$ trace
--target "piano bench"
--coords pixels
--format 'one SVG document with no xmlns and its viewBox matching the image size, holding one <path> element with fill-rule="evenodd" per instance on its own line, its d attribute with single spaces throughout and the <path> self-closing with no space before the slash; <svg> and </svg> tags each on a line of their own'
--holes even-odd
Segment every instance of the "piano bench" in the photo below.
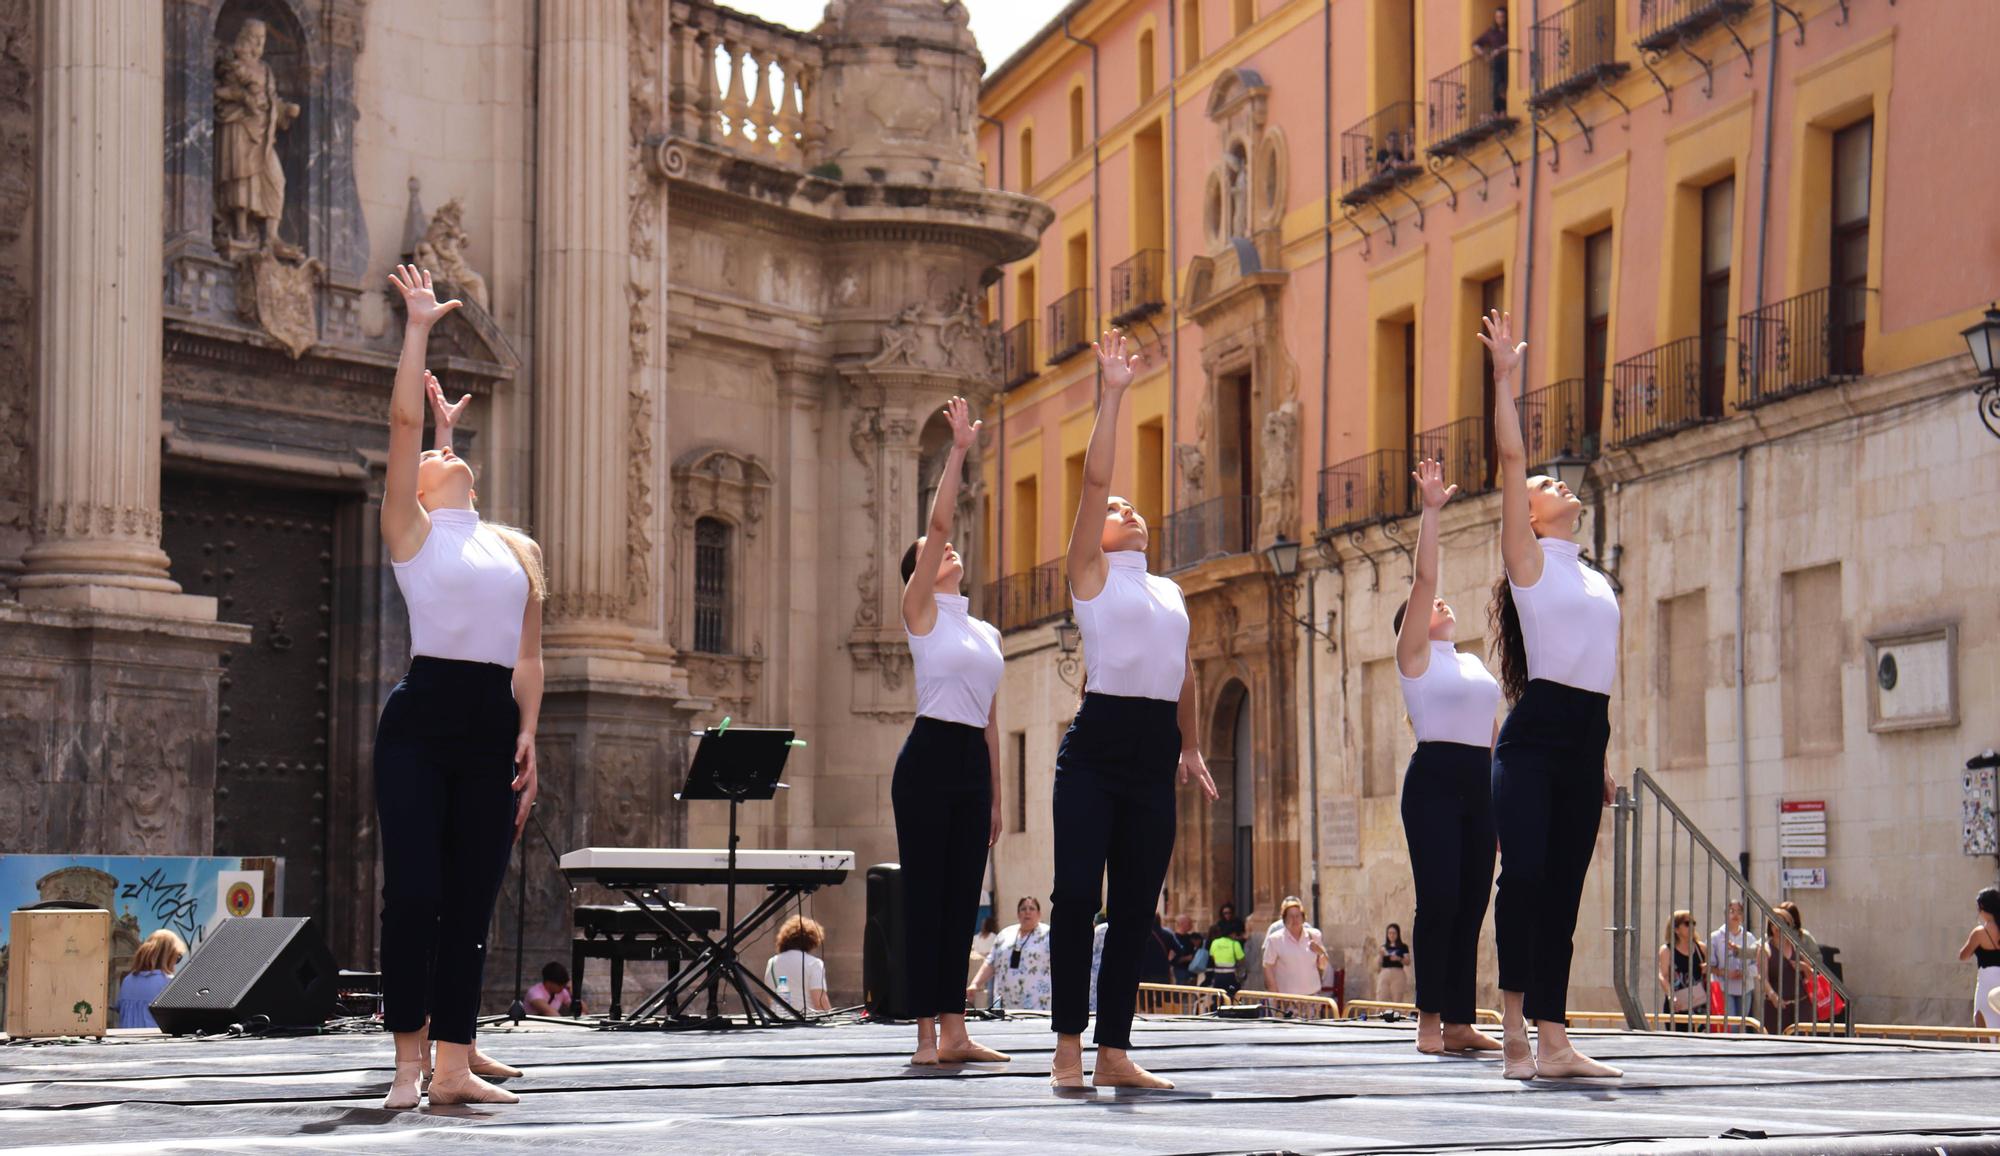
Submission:
<svg viewBox="0 0 2000 1156">
<path fill-rule="evenodd" d="M 574 909 L 574 925 L 578 934 L 572 941 L 572 970 L 576 993 L 584 991 L 585 960 L 593 958 L 608 960 L 611 968 L 610 1019 L 622 1019 L 622 990 L 625 962 L 667 961 L 675 972 L 681 964 L 696 957 L 704 945 L 700 941 L 672 935 L 636 904 L 580 905 Z M 698 932 L 715 933 L 721 931 L 721 917 L 718 909 L 672 903 L 674 914 Z"/>
</svg>

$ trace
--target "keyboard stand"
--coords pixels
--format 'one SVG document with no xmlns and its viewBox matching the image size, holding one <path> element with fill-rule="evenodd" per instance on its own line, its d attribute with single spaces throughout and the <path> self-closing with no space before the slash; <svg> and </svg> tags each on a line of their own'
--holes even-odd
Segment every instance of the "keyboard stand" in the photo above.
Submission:
<svg viewBox="0 0 2000 1156">
<path fill-rule="evenodd" d="M 740 805 L 749 799 L 768 800 L 775 796 L 794 733 L 784 728 L 726 727 L 700 733 L 688 776 L 676 800 L 720 800 L 729 803 L 729 836 L 726 875 L 726 911 L 719 939 L 690 925 L 674 911 L 656 886 L 616 888 L 667 932 L 704 945 L 696 959 L 640 1004 L 620 1026 L 640 1026 L 657 1017 L 661 1026 L 717 1028 L 735 1025 L 720 1009 L 721 985 L 726 981 L 741 999 L 746 1026 L 765 1027 L 808 1022 L 806 1018 L 740 962 L 740 954 L 761 928 L 795 899 L 817 890 L 817 885 L 770 884 L 765 899 L 739 922 L 736 916 L 735 889 Z M 687 1010 L 703 990 L 707 996 L 705 1017 L 691 1017 Z"/>
</svg>

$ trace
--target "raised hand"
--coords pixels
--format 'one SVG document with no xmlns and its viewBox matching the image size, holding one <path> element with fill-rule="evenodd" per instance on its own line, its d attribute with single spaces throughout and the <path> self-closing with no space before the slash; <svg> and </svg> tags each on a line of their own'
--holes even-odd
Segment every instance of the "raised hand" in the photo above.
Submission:
<svg viewBox="0 0 2000 1156">
<path fill-rule="evenodd" d="M 1496 382 L 1511 382 L 1517 373 L 1527 345 L 1525 341 L 1515 342 L 1511 326 L 1511 315 L 1497 310 L 1491 310 L 1481 319 L 1484 332 L 1477 334 L 1478 338 L 1488 349 L 1493 361 Z"/>
<path fill-rule="evenodd" d="M 430 272 L 408 265 L 399 265 L 388 277 L 403 296 L 410 325 L 428 328 L 450 312 L 460 307 L 461 301 L 453 300 L 440 302 L 435 295 Z"/>
<path fill-rule="evenodd" d="M 969 405 L 963 397 L 953 397 L 945 408 L 944 412 L 952 432 L 954 449 L 968 450 L 975 444 L 983 423 L 970 418 Z"/>
<path fill-rule="evenodd" d="M 464 395 L 457 403 L 448 403 L 441 384 L 431 371 L 425 369 L 424 376 L 426 390 L 436 425 L 441 430 L 453 428 L 470 400 L 471 394 Z"/>
<path fill-rule="evenodd" d="M 1435 509 L 1440 507 L 1459 491 L 1457 484 L 1447 485 L 1443 482 L 1441 463 L 1427 458 L 1420 461 L 1411 476 L 1417 487 L 1424 509 Z"/>
<path fill-rule="evenodd" d="M 1104 387 L 1112 389 L 1121 389 L 1129 385 L 1136 375 L 1142 354 L 1138 349 L 1128 349 L 1128 338 L 1122 330 L 1112 329 L 1104 333 L 1099 341 L 1092 343 L 1100 364 Z"/>
</svg>

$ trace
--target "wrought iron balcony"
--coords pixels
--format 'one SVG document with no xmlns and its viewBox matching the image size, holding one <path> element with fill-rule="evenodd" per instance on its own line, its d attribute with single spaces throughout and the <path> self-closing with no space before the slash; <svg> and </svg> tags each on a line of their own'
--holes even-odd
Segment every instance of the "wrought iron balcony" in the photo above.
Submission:
<svg viewBox="0 0 2000 1156">
<path fill-rule="evenodd" d="M 986 611 L 1003 634 L 1047 623 L 1061 617 L 1068 608 L 1068 602 L 1063 559 L 1056 559 L 1039 565 L 1029 570 L 1003 576 L 986 587 Z"/>
<path fill-rule="evenodd" d="M 1088 348 L 1091 342 L 1091 291 L 1087 288 L 1079 288 L 1064 295 L 1047 309 L 1049 353 L 1046 364 L 1055 365 Z"/>
<path fill-rule="evenodd" d="M 1403 449 L 1383 449 L 1322 469 L 1320 476 L 1319 502 L 1321 527 L 1326 530 L 1343 530 L 1390 518 L 1404 517 L 1415 508 L 1409 453 Z"/>
<path fill-rule="evenodd" d="M 1112 268 L 1111 296 L 1112 324 L 1123 326 L 1163 310 L 1166 303 L 1166 252 L 1160 248 L 1141 251 Z"/>
<path fill-rule="evenodd" d="M 1341 203 L 1360 204 L 1424 171 L 1419 155 L 1417 132 L 1420 105 L 1412 101 L 1394 103 L 1340 134 Z"/>
<path fill-rule="evenodd" d="M 1464 496 L 1485 492 L 1492 488 L 1492 470 L 1488 450 L 1488 421 L 1482 416 L 1469 416 L 1419 433 L 1413 441 L 1414 460 L 1428 458 L 1438 461 L 1443 468 L 1445 484 L 1456 484 Z"/>
<path fill-rule="evenodd" d="M 1600 431 L 1594 418 L 1598 403 L 1591 394 L 1601 394 L 1602 381 L 1590 382 L 1582 377 L 1562 380 L 1523 394 L 1517 403 L 1528 462 L 1532 469 L 1564 457 L 1595 459 L 1599 453 Z"/>
<path fill-rule="evenodd" d="M 1649 53 L 1665 52 L 1684 40 L 1691 40 L 1719 24 L 1732 22 L 1754 7 L 1750 0 L 1639 0 L 1638 39 L 1635 46 Z"/>
<path fill-rule="evenodd" d="M 1033 379 L 1037 371 L 1035 360 L 1035 322 L 1029 318 L 1007 330 L 1002 337 L 1002 389 L 1011 389 Z"/>
<path fill-rule="evenodd" d="M 1617 60 L 1615 0 L 1580 0 L 1536 22 L 1530 30 L 1531 108 L 1539 110 L 1555 106 L 1593 87 L 1603 85 L 1630 70 L 1630 64 Z"/>
<path fill-rule="evenodd" d="M 1148 551 L 1161 572 L 1174 572 L 1217 558 L 1252 552 L 1257 524 L 1257 499 L 1251 495 L 1233 495 L 1210 499 L 1174 512 L 1161 521 L 1154 535 L 1156 548 Z"/>
<path fill-rule="evenodd" d="M 1508 79 L 1516 52 L 1507 49 L 1490 57 L 1474 57 L 1429 82 L 1428 100 L 1425 106 L 1427 152 L 1434 157 L 1454 157 L 1491 138 L 1512 132 L 1520 121 L 1507 113 Z"/>
<path fill-rule="evenodd" d="M 1674 341 L 1612 366 L 1612 445 L 1627 446 L 1651 440 L 1722 417 L 1721 392 L 1712 374 L 1703 372 L 1714 361 L 1704 357 L 1704 346 L 1727 339 L 1691 337 Z"/>
<path fill-rule="evenodd" d="M 1856 286 L 1821 288 L 1743 315 L 1739 320 L 1741 406 L 1754 406 L 1858 376 L 1862 373 L 1863 337 L 1872 289 Z"/>
</svg>

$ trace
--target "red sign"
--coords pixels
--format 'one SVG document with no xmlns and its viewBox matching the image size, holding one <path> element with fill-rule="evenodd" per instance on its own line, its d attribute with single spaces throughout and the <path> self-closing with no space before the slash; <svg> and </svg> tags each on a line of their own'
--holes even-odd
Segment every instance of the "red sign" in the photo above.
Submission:
<svg viewBox="0 0 2000 1156">
<path fill-rule="evenodd" d="M 1826 804 L 1824 800 L 1790 800 L 1781 802 L 1781 811 L 1785 813 L 1814 812 L 1825 812 Z"/>
</svg>

